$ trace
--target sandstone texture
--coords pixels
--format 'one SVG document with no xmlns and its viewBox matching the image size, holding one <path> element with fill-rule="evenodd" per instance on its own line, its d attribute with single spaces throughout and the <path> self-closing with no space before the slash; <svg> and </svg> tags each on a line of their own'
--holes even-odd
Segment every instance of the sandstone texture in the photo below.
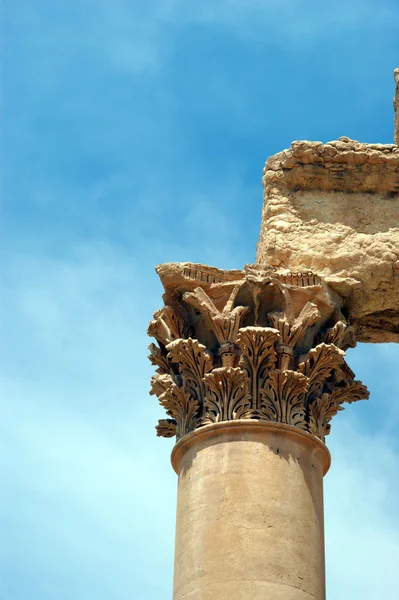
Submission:
<svg viewBox="0 0 399 600">
<path fill-rule="evenodd" d="M 246 264 L 243 271 L 225 271 L 205 265 L 186 263 L 169 263 L 156 267 L 165 290 L 163 308 L 155 312 L 147 332 L 158 342 L 150 345 L 150 360 L 157 370 L 151 381 L 151 393 L 157 396 L 168 417 L 160 420 L 156 429 L 159 436 L 183 439 L 193 431 L 216 423 L 252 420 L 278 423 L 296 428 L 323 441 L 330 432 L 332 419 L 349 403 L 368 398 L 368 392 L 344 361 L 345 349 L 355 346 L 354 332 L 341 311 L 342 297 L 309 270 L 299 276 L 286 270 Z"/>
<path fill-rule="evenodd" d="M 303 141 L 293 142 L 291 148 L 269 158 L 265 167 L 263 181 L 265 190 L 261 229 L 257 252 L 257 263 L 300 273 L 310 270 L 319 276 L 343 298 L 342 312 L 354 327 L 357 339 L 364 342 L 399 342 L 399 147 L 395 144 L 365 144 L 343 137 L 338 140 L 327 143 Z M 397 84 L 395 107 L 399 106 L 399 69 L 395 73 Z M 395 115 L 397 136 L 399 131 L 398 124 L 399 113 Z"/>
<path fill-rule="evenodd" d="M 170 458 L 178 477 L 174 588 L 175 600 L 325 600 L 323 478 L 330 465 L 330 455 L 324 441 L 331 431 L 331 422 L 348 404 L 368 398 L 368 391 L 345 362 L 345 350 L 355 344 L 353 328 L 342 313 L 342 297 L 313 272 L 292 273 L 288 269 L 246 264 L 243 270 L 226 271 L 205 265 L 188 263 L 166 263 L 156 268 L 164 288 L 164 306 L 154 314 L 147 333 L 157 341 L 149 346 L 150 359 L 156 370 L 151 382 L 151 394 L 156 395 L 166 414 L 156 426 L 158 436 L 177 439 Z"/>
<path fill-rule="evenodd" d="M 178 443 L 172 453 L 172 463 L 179 476 L 177 510 L 174 587 L 174 600 L 325 600 L 323 491 L 323 475 L 329 466 L 329 453 L 323 444 L 308 434 L 282 424 L 249 421 L 219 423 L 195 431 Z"/>
</svg>

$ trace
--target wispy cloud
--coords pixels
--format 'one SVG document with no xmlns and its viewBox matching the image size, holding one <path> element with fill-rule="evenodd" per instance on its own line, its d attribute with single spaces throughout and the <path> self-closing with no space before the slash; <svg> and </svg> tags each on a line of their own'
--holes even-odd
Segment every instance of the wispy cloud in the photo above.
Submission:
<svg viewBox="0 0 399 600">
<path fill-rule="evenodd" d="M 333 600 L 340 600 L 344 591 L 348 598 L 362 598 L 370 600 L 383 596 L 394 597 L 399 582 L 396 566 L 399 559 L 399 520 L 395 508 L 399 491 L 399 482 L 395 474 L 399 458 L 399 450 L 394 440 L 383 431 L 375 431 L 371 434 L 361 431 L 362 425 L 358 419 L 338 421 L 334 425 L 334 431 L 329 443 L 333 459 L 332 468 L 326 479 L 326 537 L 329 597 Z"/>
<path fill-rule="evenodd" d="M 138 281 L 145 285 L 145 273 L 140 279 L 135 262 L 108 247 L 77 249 L 76 256 L 63 261 L 40 257 L 17 256 L 11 265 L 3 295 L 7 309 L 7 321 L 3 325 L 4 353 L 1 402 L 0 444 L 2 457 L 0 469 L 4 492 L 0 505 L 0 518 L 7 545 L 2 544 L 0 552 L 4 597 L 15 599 L 26 598 L 27 590 L 39 597 L 77 598 L 85 594 L 121 598 L 139 585 L 148 594 L 168 593 L 172 568 L 175 484 L 165 447 L 154 443 L 154 426 L 160 411 L 148 397 L 150 369 L 147 365 L 145 329 L 139 316 L 143 299 L 137 294 Z M 143 571 L 151 563 L 160 575 L 160 579 L 137 578 L 137 571 Z M 150 283 L 146 289 L 148 305 L 152 302 L 153 291 Z M 60 582 L 64 581 L 62 595 L 57 592 Z M 152 554 L 155 545 L 160 553 Z"/>
<path fill-rule="evenodd" d="M 292 40 L 308 45 L 315 40 L 334 33 L 343 33 L 353 30 L 358 30 L 382 23 L 394 28 L 392 19 L 395 15 L 395 8 L 391 0 L 383 0 L 377 14 L 372 0 L 355 0 L 349 4 L 343 0 L 339 0 L 333 4 L 322 4 L 316 0 L 279 0 L 248 0 L 225 0 L 215 3 L 210 0 L 194 4 L 176 0 L 165 4 L 169 7 L 167 14 L 177 20 L 193 22 L 217 23 L 220 27 L 229 29 L 239 36 L 243 36 L 252 40 L 260 37 L 263 29 L 262 39 L 267 42 L 266 34 L 274 41 L 285 43 Z"/>
<path fill-rule="evenodd" d="M 162 289 L 152 269 L 157 262 L 193 260 L 231 269 L 253 261 L 262 205 L 261 172 L 265 158 L 300 137 L 331 138 L 344 133 L 358 138 L 391 139 L 391 63 L 399 53 L 398 36 L 392 35 L 399 16 L 395 2 L 382 1 L 377 12 L 372 2 L 337 3 L 234 1 L 188 3 L 180 0 L 52 2 L 6 2 L 4 17 L 4 66 L 3 115 L 5 148 L 2 169 L 4 186 L 3 231 L 0 433 L 0 518 L 4 540 L 0 545 L 0 594 L 4 600 L 167 599 L 171 594 L 176 478 L 169 464 L 171 441 L 155 439 L 153 427 L 163 412 L 147 391 L 152 370 L 146 358 L 146 327 L 153 311 L 161 305 Z M 397 348 L 360 347 L 349 354 L 349 363 L 372 390 L 371 402 L 352 406 L 337 417 L 330 440 L 334 464 L 326 482 L 329 597 L 341 600 L 348 589 L 351 599 L 374 600 L 382 589 L 386 598 L 394 595 L 398 526 L 394 503 L 397 496 Z M 361 565 L 367 565 L 368 576 L 361 578 Z"/>
</svg>

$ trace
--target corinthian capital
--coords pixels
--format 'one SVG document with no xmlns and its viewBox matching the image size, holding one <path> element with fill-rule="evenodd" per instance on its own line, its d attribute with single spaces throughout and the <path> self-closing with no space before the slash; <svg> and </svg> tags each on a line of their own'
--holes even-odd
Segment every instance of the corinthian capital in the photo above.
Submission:
<svg viewBox="0 0 399 600">
<path fill-rule="evenodd" d="M 348 403 L 368 398 L 368 391 L 361 383 L 354 380 L 354 375 L 345 362 L 345 349 L 355 344 L 353 331 L 342 313 L 340 296 L 326 285 L 321 278 L 311 272 L 296 273 L 255 265 L 247 265 L 244 271 L 224 271 L 210 267 L 185 263 L 171 263 L 157 268 L 165 289 L 165 307 L 155 313 L 148 332 L 159 343 L 150 345 L 150 360 L 157 368 L 152 383 L 152 393 L 156 395 L 169 418 L 160 420 L 157 429 L 158 436 L 182 438 L 196 428 L 223 421 L 247 419 L 265 420 L 291 425 L 323 440 L 330 431 L 330 420 Z"/>
</svg>

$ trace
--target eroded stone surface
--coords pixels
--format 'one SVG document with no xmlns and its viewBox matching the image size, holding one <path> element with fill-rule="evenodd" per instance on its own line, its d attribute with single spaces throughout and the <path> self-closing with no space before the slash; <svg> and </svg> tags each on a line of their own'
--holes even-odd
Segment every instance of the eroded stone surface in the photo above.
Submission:
<svg viewBox="0 0 399 600">
<path fill-rule="evenodd" d="M 291 148 L 268 159 L 264 172 L 265 197 L 256 262 L 297 271 L 311 270 L 324 278 L 326 282 L 344 297 L 343 311 L 355 326 L 358 340 L 372 342 L 399 341 L 399 147 L 395 145 L 365 144 L 345 138 L 325 144 L 318 142 L 293 142 Z"/>
<path fill-rule="evenodd" d="M 330 421 L 345 404 L 369 397 L 366 388 L 354 379 L 354 375 L 344 361 L 344 350 L 355 343 L 352 330 L 341 311 L 341 297 L 312 272 L 292 273 L 285 269 L 246 264 L 244 271 L 225 271 L 204 265 L 185 263 L 168 263 L 157 268 L 165 289 L 163 308 L 155 313 L 147 332 L 159 343 L 150 345 L 150 360 L 158 369 L 152 380 L 152 394 L 156 394 L 169 419 L 161 419 L 156 430 L 159 436 L 183 438 L 191 432 L 206 425 L 229 421 L 252 420 L 279 423 L 294 427 L 323 440 L 330 430 Z"/>
<path fill-rule="evenodd" d="M 198 430 L 173 449 L 172 462 L 179 475 L 177 507 L 174 586 L 173 600 L 325 600 L 323 489 L 326 450 L 313 437 L 295 430 L 264 422 L 243 421 L 223 423 Z"/>
</svg>

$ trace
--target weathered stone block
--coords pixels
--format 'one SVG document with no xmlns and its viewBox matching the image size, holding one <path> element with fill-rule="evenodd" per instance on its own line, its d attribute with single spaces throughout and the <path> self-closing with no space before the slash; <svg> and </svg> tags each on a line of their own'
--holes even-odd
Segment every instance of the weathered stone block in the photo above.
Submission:
<svg viewBox="0 0 399 600">
<path fill-rule="evenodd" d="M 365 144 L 343 137 L 336 141 L 327 143 L 302 141 L 293 143 L 290 149 L 273 156 L 267 161 L 263 179 L 265 195 L 261 229 L 257 252 L 257 262 L 298 272 L 310 270 L 318 274 L 345 299 L 342 310 L 355 327 L 358 341 L 371 342 L 399 341 L 399 145 Z"/>
</svg>

